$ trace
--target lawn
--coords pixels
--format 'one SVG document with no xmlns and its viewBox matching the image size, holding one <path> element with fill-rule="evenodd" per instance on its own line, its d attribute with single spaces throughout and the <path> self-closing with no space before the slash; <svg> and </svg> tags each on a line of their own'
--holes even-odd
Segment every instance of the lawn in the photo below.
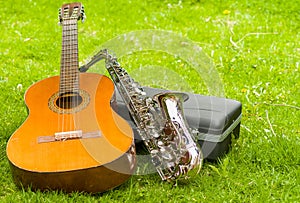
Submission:
<svg viewBox="0 0 300 203">
<path fill-rule="evenodd" d="M 56 191 L 34 192 L 29 189 L 18 189 L 13 183 L 5 150 L 7 141 L 12 134 L 26 119 L 27 113 L 23 96 L 29 86 L 42 79 L 59 74 L 61 47 L 61 28 L 58 24 L 58 9 L 65 1 L 6 0 L 2 2 L 1 9 L 0 57 L 2 65 L 0 71 L 0 113 L 0 170 L 2 175 L 0 179 L 0 202 L 7 202 L 149 202 L 298 202 L 300 198 L 300 69 L 300 5 L 296 0 L 284 1 L 275 0 L 271 1 L 248 0 L 234 1 L 185 0 L 181 1 L 94 1 L 83 1 L 87 17 L 84 23 L 79 23 L 78 30 L 79 54 L 80 64 L 87 62 L 100 48 L 107 47 L 113 49 L 123 66 L 133 77 L 143 85 L 188 91 L 200 94 L 224 97 L 240 101 L 243 105 L 243 116 L 239 140 L 234 140 L 231 151 L 224 157 L 216 162 L 205 162 L 200 173 L 186 183 L 171 184 L 161 181 L 157 174 L 135 175 L 119 187 L 101 194 L 91 195 L 83 193 L 66 194 Z M 102 63 L 98 63 L 88 71 L 108 75 Z M 183 39 L 188 47 L 202 47 L 196 50 L 186 49 L 183 53 L 180 45 L 175 43 Z M 149 41 L 147 37 L 153 33 L 160 36 L 158 45 Z M 211 72 L 206 72 L 206 67 L 212 67 Z"/>
</svg>

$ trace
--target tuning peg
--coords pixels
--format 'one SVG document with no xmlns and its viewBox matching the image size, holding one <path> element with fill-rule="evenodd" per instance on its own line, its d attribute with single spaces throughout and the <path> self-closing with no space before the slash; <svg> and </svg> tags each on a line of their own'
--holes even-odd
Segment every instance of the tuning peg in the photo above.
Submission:
<svg viewBox="0 0 300 203">
<path fill-rule="evenodd" d="M 83 24 L 86 18 L 86 16 L 84 10 L 84 6 L 82 5 L 80 13 L 81 13 L 81 20 Z"/>
<path fill-rule="evenodd" d="M 86 15 L 84 13 L 81 20 L 81 21 L 83 24 L 86 18 Z"/>
<path fill-rule="evenodd" d="M 59 10 L 58 21 L 59 19 L 58 25 L 61 25 L 62 23 L 61 9 L 62 8 L 57 9 Z"/>
</svg>

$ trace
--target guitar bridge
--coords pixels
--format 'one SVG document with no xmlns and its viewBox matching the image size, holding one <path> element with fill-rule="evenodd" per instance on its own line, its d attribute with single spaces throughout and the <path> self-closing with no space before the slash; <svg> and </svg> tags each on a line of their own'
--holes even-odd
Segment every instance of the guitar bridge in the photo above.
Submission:
<svg viewBox="0 0 300 203">
<path fill-rule="evenodd" d="M 78 130 L 76 131 L 60 132 L 54 134 L 55 141 L 60 141 L 70 139 L 82 138 L 82 130 Z"/>
<path fill-rule="evenodd" d="M 53 135 L 55 136 L 39 136 L 37 140 L 39 144 L 40 143 L 43 143 L 59 141 L 64 141 L 74 139 L 83 139 L 92 138 L 96 138 L 101 136 L 101 132 L 99 131 L 87 132 L 83 133 L 82 130 L 77 130 L 75 131 L 58 132 Z"/>
</svg>

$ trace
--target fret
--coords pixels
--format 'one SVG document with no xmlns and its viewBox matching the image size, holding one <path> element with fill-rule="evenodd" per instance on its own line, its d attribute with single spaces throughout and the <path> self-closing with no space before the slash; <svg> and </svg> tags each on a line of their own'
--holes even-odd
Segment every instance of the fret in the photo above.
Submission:
<svg viewBox="0 0 300 203">
<path fill-rule="evenodd" d="M 61 76 L 66 77 L 61 79 L 65 81 L 66 79 L 67 78 L 77 78 L 77 75 L 71 75 L 70 72 L 65 72 L 61 74 L 63 75 Z"/>
<path fill-rule="evenodd" d="M 76 80 L 78 80 L 78 77 L 74 76 L 71 76 L 65 75 L 63 79 L 62 77 L 60 81 L 64 82 L 65 83 L 69 82 L 70 80 L 70 82 Z"/>
<path fill-rule="evenodd" d="M 74 33 L 75 34 L 69 33 L 68 34 L 64 34 L 63 37 L 64 38 L 66 39 L 74 36 L 76 34 Z M 74 30 L 74 32 L 75 32 L 75 31 Z"/>
<path fill-rule="evenodd" d="M 61 58 L 64 60 L 68 60 L 69 58 L 69 61 L 75 61 L 75 63 L 78 59 L 77 60 L 78 53 L 76 52 L 77 53 L 73 52 L 75 53 L 70 53 L 62 54 Z"/>
<path fill-rule="evenodd" d="M 66 90 L 73 89 L 77 89 L 80 87 L 78 86 L 74 86 L 71 84 L 64 84 L 63 86 L 62 84 L 62 89 Z"/>
<path fill-rule="evenodd" d="M 70 51 L 73 49 L 68 49 L 70 50 L 64 50 L 62 53 L 62 57 L 69 57 L 74 56 L 75 59 L 77 55 L 78 57 L 78 52 L 76 51 Z"/>
<path fill-rule="evenodd" d="M 73 58 L 73 59 L 77 58 L 78 54 L 78 52 L 64 51 L 66 52 L 63 52 L 61 57 L 64 58 Z"/>
<path fill-rule="evenodd" d="M 68 93 L 78 93 L 79 89 L 78 85 L 77 87 L 71 86 L 67 86 L 69 87 L 62 87 L 62 89 L 63 93 L 61 94 Z M 72 91 L 69 90 L 72 89 Z"/>
<path fill-rule="evenodd" d="M 70 59 L 75 60 L 77 58 L 78 54 L 78 52 L 71 52 L 67 51 L 69 52 L 62 53 L 61 58 L 66 59 Z"/>
<path fill-rule="evenodd" d="M 77 75 L 71 75 L 68 73 L 63 73 L 61 74 L 65 77 L 61 78 L 62 81 L 66 81 L 70 78 L 78 78 Z"/>
<path fill-rule="evenodd" d="M 64 57 L 61 58 L 64 60 L 62 64 L 61 62 L 61 65 L 64 65 L 73 66 L 71 65 L 75 66 L 73 65 L 77 66 L 78 60 L 77 59 L 73 60 L 71 59 L 73 58 L 68 57 L 64 58 Z"/>
<path fill-rule="evenodd" d="M 64 84 L 71 83 L 73 84 L 76 80 L 77 81 L 80 79 L 78 78 L 69 78 L 65 79 L 59 81 Z M 76 84 L 74 84 L 74 85 L 78 85 Z"/>
<path fill-rule="evenodd" d="M 74 81 L 78 80 L 78 78 L 76 77 L 67 77 L 69 78 L 64 78 L 60 80 L 60 81 L 64 83 L 68 83 L 70 81 L 71 84 L 73 80 Z"/>
<path fill-rule="evenodd" d="M 61 62 L 62 66 L 64 64 L 72 65 L 73 63 L 76 67 L 78 62 L 78 61 L 79 60 L 74 57 L 62 57 L 60 58 L 64 61 Z"/>
<path fill-rule="evenodd" d="M 61 87 L 61 88 L 65 89 L 76 88 L 80 87 L 78 85 L 74 85 L 69 83 L 63 83 Z"/>
<path fill-rule="evenodd" d="M 74 91 L 69 91 L 70 89 L 74 90 L 72 89 L 78 90 L 79 88 L 79 86 L 74 86 L 70 84 L 64 84 L 66 85 L 62 85 L 61 89 L 62 87 L 62 90 L 66 91 L 64 93 L 68 92 L 72 92 Z"/>
<path fill-rule="evenodd" d="M 78 87 L 78 86 L 76 83 L 75 85 L 73 81 L 71 84 L 71 80 L 69 81 L 65 82 L 67 81 L 60 81 L 62 84 L 61 88 L 62 87 Z"/>
<path fill-rule="evenodd" d="M 63 86 L 62 84 L 62 89 L 68 91 L 70 89 L 76 89 L 76 90 L 80 87 L 78 86 L 74 86 L 71 84 L 64 84 Z"/>
<path fill-rule="evenodd" d="M 72 38 L 68 39 L 64 39 L 63 44 L 72 44 L 77 45 L 77 43 L 73 40 L 75 39 L 70 39 Z"/>
<path fill-rule="evenodd" d="M 67 58 L 75 60 L 77 58 L 78 54 L 78 52 L 74 52 L 70 53 L 71 52 L 65 52 L 67 53 L 62 53 L 62 56 L 60 56 L 64 59 L 69 59 Z"/>
<path fill-rule="evenodd" d="M 61 81 L 62 83 L 62 87 L 78 87 L 78 85 L 76 84 L 70 83 L 69 81 L 67 82 Z"/>
<path fill-rule="evenodd" d="M 73 59 L 69 57 L 65 58 L 62 57 L 63 61 L 64 59 L 63 63 L 60 64 L 62 65 L 75 66 L 73 65 L 77 66 L 78 60 L 73 58 Z"/>
<path fill-rule="evenodd" d="M 77 31 L 77 25 L 70 27 L 66 27 L 70 25 L 63 25 L 63 32 L 72 32 L 77 35 L 78 34 L 73 32 Z M 62 33 L 62 36 L 70 34 L 68 33 Z"/>
</svg>

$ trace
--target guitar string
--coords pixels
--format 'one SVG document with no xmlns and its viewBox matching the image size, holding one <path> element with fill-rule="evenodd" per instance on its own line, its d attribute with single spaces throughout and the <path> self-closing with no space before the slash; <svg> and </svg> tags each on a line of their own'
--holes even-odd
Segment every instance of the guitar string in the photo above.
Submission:
<svg viewBox="0 0 300 203">
<path fill-rule="evenodd" d="M 77 74 L 78 70 L 78 49 L 77 26 L 77 19 L 75 18 L 73 18 L 72 27 L 72 34 L 73 40 L 71 41 L 75 42 L 71 45 L 73 45 L 72 52 L 73 50 L 72 57 L 76 57 L 75 58 L 71 60 L 74 61 L 75 64 L 73 64 L 72 69 L 72 84 L 73 90 L 71 91 L 75 93 L 75 103 L 74 107 L 76 108 L 78 106 L 79 98 L 79 87 L 78 89 L 79 83 L 79 75 Z M 77 130 L 78 118 L 78 114 L 75 112 L 77 111 L 72 111 L 73 113 L 73 122 L 74 130 Z M 74 97 L 71 98 L 74 99 Z"/>
<path fill-rule="evenodd" d="M 62 55 L 60 82 L 60 93 L 59 91 L 60 97 L 64 93 L 71 93 L 69 97 L 67 96 L 67 100 L 59 99 L 59 107 L 63 107 L 61 111 L 59 111 L 58 126 L 60 132 L 75 130 L 77 129 L 76 125 L 79 123 L 78 116 L 75 111 L 71 111 L 71 115 L 65 113 L 66 108 L 70 109 L 72 106 L 77 107 L 79 104 L 79 98 L 76 96 L 73 97 L 73 93 L 78 94 L 80 94 L 79 89 L 79 74 L 77 66 L 78 66 L 78 46 L 77 35 L 78 37 L 77 30 L 78 32 L 77 23 L 77 18 L 72 16 L 68 19 L 64 18 L 62 23 L 63 31 L 63 37 L 62 44 L 63 42 Z M 65 12 L 64 16 L 69 14 L 67 10 L 65 15 Z"/>
<path fill-rule="evenodd" d="M 67 106 L 68 110 L 70 110 L 72 106 L 72 93 L 73 89 L 72 84 L 72 75 L 73 57 L 73 41 L 72 24 L 72 16 L 69 21 L 68 28 L 69 36 L 68 34 L 69 39 L 69 43 L 68 56 L 68 66 L 66 70 L 67 71 L 66 90 L 68 94 L 67 99 L 67 103 L 65 103 L 69 106 Z M 70 113 L 67 115 L 68 121 L 66 124 L 66 131 L 71 131 L 72 119 L 73 116 Z"/>
<path fill-rule="evenodd" d="M 77 85 L 76 89 L 78 93 L 78 96 L 80 97 L 76 97 L 77 101 L 77 102 L 76 106 L 81 104 L 79 104 L 79 102 L 83 102 L 83 100 L 84 98 L 81 99 L 80 92 L 80 86 L 81 88 L 80 83 L 81 85 L 80 80 L 79 63 L 79 52 L 78 48 L 79 50 L 78 43 L 78 23 L 77 18 L 75 24 L 76 29 L 75 33 L 76 41 L 76 46 L 75 44 L 76 48 L 76 67 L 75 67 L 76 69 L 74 70 L 76 74 L 76 85 Z M 76 118 L 76 125 L 80 125 L 78 111 Z M 76 126 L 79 128 L 80 128 L 80 126 Z M 78 100 L 79 98 L 80 100 L 80 101 Z"/>
<path fill-rule="evenodd" d="M 73 100 L 73 86 L 72 82 L 73 70 L 73 53 L 74 49 L 73 45 L 74 43 L 73 28 L 73 24 L 72 15 L 69 21 L 69 39 L 70 39 L 69 43 L 69 47 L 68 60 L 69 60 L 67 72 L 68 76 L 67 80 L 68 104 L 68 109 L 71 109 Z M 72 110 L 70 111 L 68 115 L 69 122 L 67 124 L 67 130 L 70 131 L 73 129 L 71 128 L 73 115 Z"/>
<path fill-rule="evenodd" d="M 67 113 L 65 113 L 67 105 L 68 99 L 67 91 L 68 83 L 67 85 L 68 77 L 68 72 L 70 60 L 69 57 L 70 59 L 69 51 L 70 53 L 70 29 L 69 20 L 66 20 L 66 27 L 65 25 L 66 33 L 66 51 L 64 57 L 65 64 L 64 69 L 64 75 L 63 82 L 64 86 L 63 89 L 64 99 L 62 100 L 63 104 L 63 115 L 62 132 L 63 132 L 67 131 L 68 117 Z"/>
<path fill-rule="evenodd" d="M 58 115 L 57 124 L 58 128 L 57 132 L 61 132 L 62 128 L 61 123 L 62 123 L 61 119 L 62 115 L 61 104 L 61 98 L 60 98 L 62 93 L 63 79 L 62 81 L 63 76 L 64 62 L 64 55 L 65 39 L 64 35 L 65 31 L 65 22 L 63 19 L 62 24 L 62 46 L 61 55 L 60 72 L 60 82 L 58 98 L 58 106 L 59 110 L 58 111 Z M 64 20 L 64 13 L 62 13 L 62 17 Z M 63 10 L 62 12 L 64 12 Z"/>
<path fill-rule="evenodd" d="M 74 94 L 74 96 L 70 97 L 71 101 L 70 100 L 71 105 L 75 108 L 78 106 L 79 98 L 79 84 L 78 65 L 78 47 L 77 28 L 77 18 L 73 16 L 71 22 L 70 30 L 71 34 L 71 58 L 70 56 L 71 63 L 70 72 L 71 70 L 70 79 L 71 83 L 72 95 Z M 70 114 L 70 130 L 73 125 L 73 130 L 77 130 L 78 119 L 78 115 L 75 111 L 71 111 L 72 113 L 72 117 Z M 77 9 L 73 12 L 76 13 Z M 74 106 L 73 104 L 74 101 Z"/>
<path fill-rule="evenodd" d="M 70 94 L 71 92 L 69 99 L 70 104 L 69 102 L 69 107 L 73 107 L 74 98 L 73 93 L 74 95 L 74 80 L 73 82 L 74 73 L 73 69 L 74 65 L 74 46 L 75 40 L 73 26 L 74 28 L 73 20 L 74 22 L 74 18 L 71 18 L 70 23 L 71 23 L 70 26 L 71 42 L 70 43 L 70 61 L 71 61 L 69 69 L 70 73 L 69 74 L 70 77 L 68 82 L 70 83 Z M 72 129 L 72 124 L 74 117 L 75 112 L 71 110 L 72 113 L 69 116 L 69 128 L 67 129 L 71 130 L 75 130 L 75 125 L 74 123 L 73 126 L 74 129 Z"/>
<path fill-rule="evenodd" d="M 68 53 L 68 52 L 70 49 L 70 38 L 69 23 L 68 19 L 64 18 L 66 19 L 63 22 L 63 43 L 62 58 L 61 77 L 60 96 L 63 96 L 64 93 L 66 93 L 67 83 L 66 85 L 67 77 L 68 61 L 66 60 L 69 60 Z M 61 109 L 61 113 L 59 123 L 60 127 L 59 132 L 64 132 L 66 128 L 65 126 L 66 124 L 65 119 L 67 122 L 67 115 L 65 114 L 66 102 L 66 98 L 60 98 L 59 101 L 60 104 L 59 105 Z M 68 14 L 69 11 L 67 9 L 65 14 L 64 12 L 64 16 L 68 15 Z"/>
<path fill-rule="evenodd" d="M 63 42 L 62 53 L 62 61 L 61 74 L 60 81 L 61 79 L 60 88 L 60 92 L 59 97 L 62 97 L 64 89 L 64 83 L 66 63 L 66 55 L 67 45 L 66 41 L 67 33 L 66 34 L 67 30 L 66 28 L 67 26 L 67 22 L 65 19 L 63 22 L 63 37 L 62 44 Z M 59 111 L 61 115 L 59 117 L 59 128 L 60 126 L 59 132 L 63 132 L 64 130 L 64 102 L 62 98 L 59 98 L 59 108 L 61 108 L 61 111 Z M 65 12 L 64 15 L 65 17 Z"/>
<path fill-rule="evenodd" d="M 67 127 L 68 131 L 76 130 L 73 122 L 74 117 L 74 113 L 71 109 L 73 106 L 74 98 L 73 93 L 74 95 L 74 80 L 73 82 L 74 73 L 73 69 L 74 65 L 74 45 L 75 41 L 74 32 L 74 22 L 73 24 L 74 19 L 75 18 L 71 17 L 69 23 L 69 39 L 70 37 L 69 46 L 69 52 L 68 59 L 69 59 L 68 75 L 67 87 L 68 91 L 68 108 L 71 110 L 68 115 L 69 122 L 68 124 L 69 126 Z M 72 129 L 72 122 L 73 124 L 73 128 L 75 129 Z"/>
</svg>

